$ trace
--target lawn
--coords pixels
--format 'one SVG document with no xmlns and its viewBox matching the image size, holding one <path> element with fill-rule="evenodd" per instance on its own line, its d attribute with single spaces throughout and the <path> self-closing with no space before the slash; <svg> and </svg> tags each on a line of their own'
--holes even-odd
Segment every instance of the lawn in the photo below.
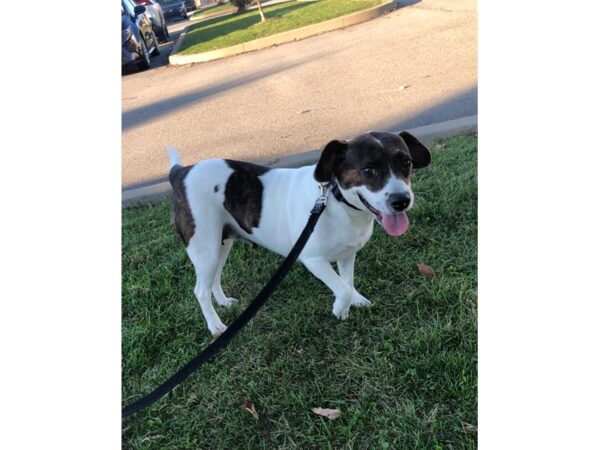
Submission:
<svg viewBox="0 0 600 450">
<path fill-rule="evenodd" d="M 194 13 L 190 18 L 190 20 L 199 20 L 207 16 L 218 12 L 229 11 L 234 12 L 238 10 L 228 1 L 226 2 L 207 7 Z"/>
<path fill-rule="evenodd" d="M 377 224 L 372 238 L 357 257 L 355 282 L 357 289 L 374 303 L 369 309 L 351 309 L 348 321 L 338 321 L 331 313 L 333 294 L 298 263 L 265 306 L 227 348 L 162 400 L 123 421 L 123 448 L 132 449 L 310 449 L 477 449 L 477 138 L 471 134 L 432 143 L 433 164 L 414 175 L 415 206 L 409 214 L 412 228 L 401 238 L 391 238 Z M 122 210 L 122 339 L 123 403 L 128 403 L 156 387 L 212 341 L 193 291 L 195 277 L 183 246 L 170 225 L 169 205 L 165 200 L 153 206 Z M 216 306 L 221 318 L 227 325 L 244 309 L 276 269 L 282 258 L 264 249 L 236 241 L 222 276 L 225 292 L 240 299 L 240 303 L 229 309 Z M 311 407 L 340 408 L 342 417 L 330 421 L 311 412 Z M 437 276 L 426 279 L 416 267 L 419 262 L 432 266 Z M 254 402 L 259 420 L 241 407 L 245 401 Z"/>
<path fill-rule="evenodd" d="M 263 7 L 267 21 L 261 24 L 258 10 L 248 10 L 241 14 L 235 14 L 209 19 L 189 27 L 186 35 L 178 54 L 186 55 L 224 48 L 301 27 L 320 22 L 368 8 L 380 4 L 381 0 L 321 0 L 317 2 L 310 2 L 292 1 Z"/>
</svg>

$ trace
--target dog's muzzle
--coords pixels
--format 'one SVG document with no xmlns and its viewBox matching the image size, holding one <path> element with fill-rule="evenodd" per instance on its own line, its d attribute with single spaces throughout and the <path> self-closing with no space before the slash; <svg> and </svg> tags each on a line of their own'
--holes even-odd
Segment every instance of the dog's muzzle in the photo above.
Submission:
<svg viewBox="0 0 600 450">
<path fill-rule="evenodd" d="M 410 204 L 410 196 L 407 194 L 393 194 L 401 196 L 391 200 L 396 203 L 396 207 L 392 204 L 393 209 L 397 211 L 395 214 L 385 214 L 379 211 L 375 208 L 365 199 L 359 194 L 357 195 L 366 208 L 374 215 L 376 219 L 389 235 L 394 236 L 399 236 L 405 233 L 409 227 L 409 221 L 405 211 Z M 399 210 L 395 208 L 403 208 Z"/>
</svg>

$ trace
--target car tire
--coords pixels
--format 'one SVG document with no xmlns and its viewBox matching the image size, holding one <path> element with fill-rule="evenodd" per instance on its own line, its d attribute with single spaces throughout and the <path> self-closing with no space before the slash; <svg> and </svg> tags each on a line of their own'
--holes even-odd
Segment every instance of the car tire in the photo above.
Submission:
<svg viewBox="0 0 600 450">
<path fill-rule="evenodd" d="M 160 54 L 159 47 L 159 43 L 157 38 L 153 31 L 152 33 L 153 37 L 153 39 L 154 49 L 150 55 L 153 57 L 157 56 Z"/>
<path fill-rule="evenodd" d="M 143 38 L 141 39 L 142 55 L 142 61 L 140 61 L 137 65 L 139 70 L 141 71 L 149 69 L 151 67 L 150 56 L 147 46 Z"/>
<path fill-rule="evenodd" d="M 166 23 L 164 25 L 163 23 L 163 28 L 158 31 L 158 36 L 159 42 L 166 43 L 164 42 L 168 42 L 170 38 L 169 35 Z"/>
</svg>

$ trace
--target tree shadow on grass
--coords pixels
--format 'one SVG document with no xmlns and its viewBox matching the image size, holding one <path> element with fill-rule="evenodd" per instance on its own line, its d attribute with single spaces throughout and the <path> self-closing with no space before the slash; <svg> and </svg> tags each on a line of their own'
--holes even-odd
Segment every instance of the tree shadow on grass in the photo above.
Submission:
<svg viewBox="0 0 600 450">
<path fill-rule="evenodd" d="M 180 51 L 182 53 L 198 44 L 210 42 L 218 38 L 222 38 L 233 33 L 248 30 L 253 26 L 260 23 L 260 16 L 257 11 L 252 10 L 239 14 L 234 14 L 223 17 L 219 17 L 207 20 L 200 23 L 189 28 L 185 39 Z M 269 19 L 277 19 L 311 4 L 310 2 L 303 2 L 289 5 L 284 7 L 265 9 L 265 16 Z M 262 37 L 256 32 L 257 36 L 252 38 Z M 229 44 L 234 45 L 235 43 Z"/>
</svg>

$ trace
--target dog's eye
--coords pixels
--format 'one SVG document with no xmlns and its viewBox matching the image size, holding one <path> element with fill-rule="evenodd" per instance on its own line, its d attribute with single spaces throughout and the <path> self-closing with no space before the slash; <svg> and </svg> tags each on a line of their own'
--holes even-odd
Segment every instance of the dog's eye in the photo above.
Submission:
<svg viewBox="0 0 600 450">
<path fill-rule="evenodd" d="M 370 167 L 366 167 L 361 170 L 361 172 L 365 178 L 372 178 L 376 176 L 376 170 Z"/>
<path fill-rule="evenodd" d="M 412 161 L 409 159 L 403 159 L 401 163 L 403 168 L 410 168 L 412 164 Z"/>
</svg>

